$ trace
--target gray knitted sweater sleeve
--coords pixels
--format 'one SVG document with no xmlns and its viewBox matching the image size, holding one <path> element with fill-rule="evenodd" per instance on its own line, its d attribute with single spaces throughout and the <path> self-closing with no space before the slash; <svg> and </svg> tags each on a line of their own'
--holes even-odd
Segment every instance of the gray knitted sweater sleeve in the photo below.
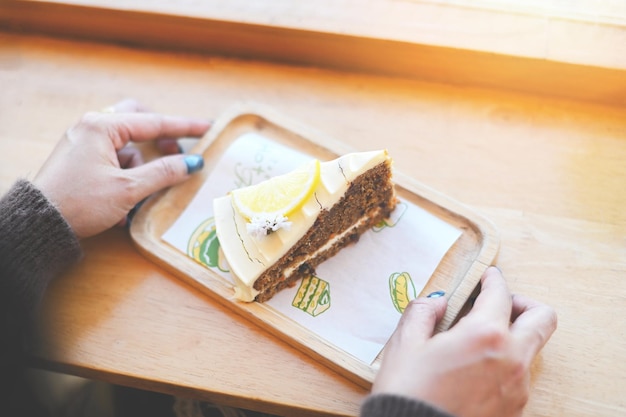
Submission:
<svg viewBox="0 0 626 417">
<path fill-rule="evenodd" d="M 360 417 L 454 417 L 454 416 L 427 403 L 411 398 L 397 395 L 387 394 L 373 394 L 366 398 L 361 407 Z"/>
<path fill-rule="evenodd" d="M 12 358 L 18 351 L 22 336 L 40 302 L 49 282 L 70 265 L 80 259 L 82 253 L 79 242 L 68 224 L 58 211 L 36 187 L 26 180 L 18 180 L 8 192 L 0 200 L 0 330 L 3 336 L 0 346 L 3 358 Z"/>
</svg>

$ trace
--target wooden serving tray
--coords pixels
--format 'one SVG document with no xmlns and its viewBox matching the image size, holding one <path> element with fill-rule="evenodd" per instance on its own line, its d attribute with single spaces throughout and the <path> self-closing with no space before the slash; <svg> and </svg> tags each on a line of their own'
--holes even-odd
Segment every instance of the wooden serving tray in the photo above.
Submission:
<svg viewBox="0 0 626 417">
<path fill-rule="evenodd" d="M 131 236 L 142 254 L 228 307 L 251 320 L 298 349 L 303 351 L 365 388 L 370 388 L 384 351 L 378 357 L 372 365 L 362 362 L 266 305 L 259 303 L 242 303 L 232 299 L 233 290 L 230 282 L 163 241 L 162 236 L 188 205 L 230 144 L 244 133 L 257 132 L 270 139 L 311 155 L 321 160 L 329 160 L 355 150 L 308 127 L 304 126 L 262 105 L 250 103 L 236 106 L 217 120 L 208 134 L 191 151 L 205 157 L 205 168 L 188 181 L 154 195 L 136 213 L 130 229 Z M 399 197 L 409 201 L 461 230 L 462 234 L 444 257 L 422 292 L 426 294 L 438 290 L 444 290 L 448 299 L 447 311 L 437 330 L 442 331 L 451 326 L 476 288 L 483 272 L 495 260 L 499 247 L 499 237 L 492 223 L 467 207 L 395 170 L 394 179 Z"/>
</svg>

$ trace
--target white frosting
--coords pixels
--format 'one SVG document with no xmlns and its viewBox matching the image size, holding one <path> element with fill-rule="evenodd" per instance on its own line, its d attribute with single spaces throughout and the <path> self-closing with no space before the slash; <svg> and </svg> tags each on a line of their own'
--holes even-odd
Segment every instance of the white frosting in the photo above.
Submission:
<svg viewBox="0 0 626 417">
<path fill-rule="evenodd" d="M 259 292 L 252 287 L 257 278 L 290 250 L 295 243 L 311 228 L 320 212 L 331 207 L 339 201 L 355 178 L 390 158 L 385 150 L 365 152 L 348 154 L 332 161 L 320 163 L 320 183 L 310 198 L 305 202 L 300 210 L 289 216 L 290 228 L 282 228 L 260 239 L 255 238 L 248 233 L 246 219 L 232 206 L 230 194 L 214 200 L 214 214 L 217 235 L 223 252 L 227 260 L 236 283 L 235 297 L 243 301 L 253 301 Z"/>
</svg>

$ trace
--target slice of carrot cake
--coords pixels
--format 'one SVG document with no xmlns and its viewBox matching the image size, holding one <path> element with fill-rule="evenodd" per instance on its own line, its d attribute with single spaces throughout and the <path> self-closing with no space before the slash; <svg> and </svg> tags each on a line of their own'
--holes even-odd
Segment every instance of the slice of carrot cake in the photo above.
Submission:
<svg viewBox="0 0 626 417">
<path fill-rule="evenodd" d="M 216 230 L 220 245 L 236 282 L 235 297 L 243 301 L 267 301 L 279 290 L 294 285 L 300 279 L 314 274 L 316 266 L 336 253 L 348 244 L 358 241 L 360 235 L 390 215 L 396 204 L 395 188 L 392 182 L 391 159 L 386 150 L 352 153 L 327 162 L 313 160 L 290 173 L 272 178 L 256 185 L 235 190 L 225 196 L 214 200 L 214 211 Z"/>
</svg>

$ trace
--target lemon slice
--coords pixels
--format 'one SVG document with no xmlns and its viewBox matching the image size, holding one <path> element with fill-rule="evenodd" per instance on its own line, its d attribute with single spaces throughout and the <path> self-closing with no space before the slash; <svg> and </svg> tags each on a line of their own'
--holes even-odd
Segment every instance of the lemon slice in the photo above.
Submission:
<svg viewBox="0 0 626 417">
<path fill-rule="evenodd" d="M 258 184 L 234 190 L 231 194 L 234 207 L 249 221 L 255 218 L 267 218 L 286 217 L 298 210 L 313 193 L 320 180 L 320 160 L 314 160 L 289 173 L 271 178 Z"/>
</svg>

